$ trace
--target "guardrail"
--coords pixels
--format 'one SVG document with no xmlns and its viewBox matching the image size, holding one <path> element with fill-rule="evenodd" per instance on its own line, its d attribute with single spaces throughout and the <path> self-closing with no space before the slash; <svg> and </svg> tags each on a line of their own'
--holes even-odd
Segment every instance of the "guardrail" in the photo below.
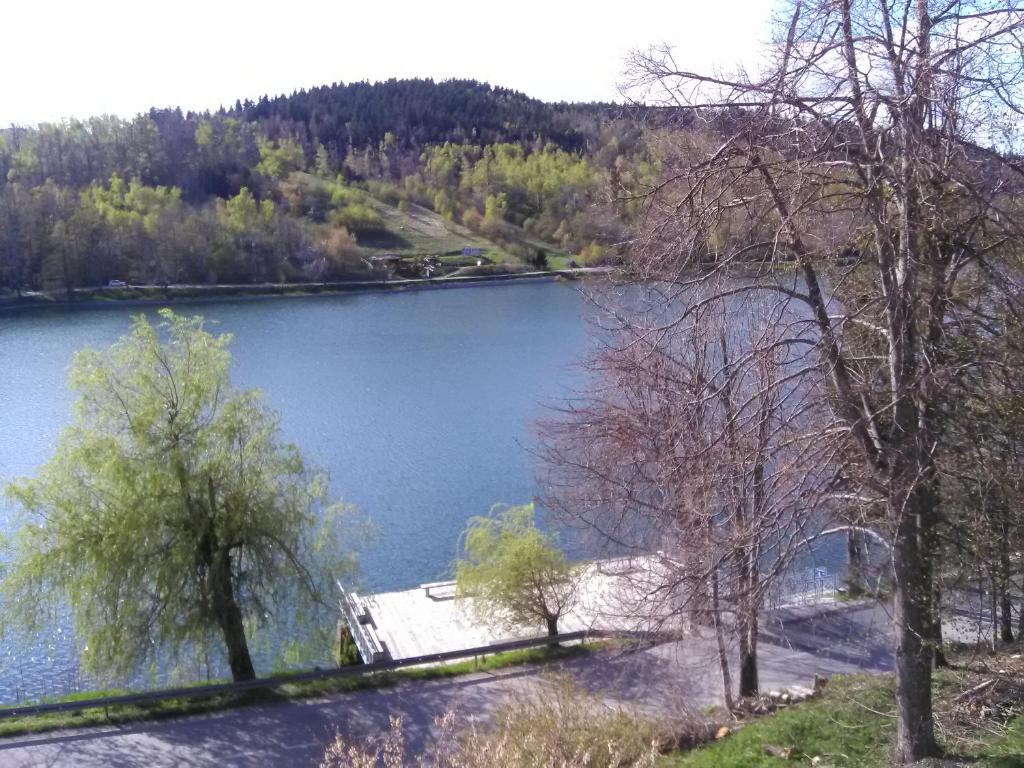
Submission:
<svg viewBox="0 0 1024 768">
<path fill-rule="evenodd" d="M 782 578 L 769 590 L 765 597 L 763 606 L 764 610 L 776 610 L 783 607 L 810 605 L 829 600 L 834 600 L 838 594 L 838 581 L 836 573 L 827 575 L 798 578 Z"/>
<path fill-rule="evenodd" d="M 500 643 L 397 660 L 358 665 L 347 667 L 281 675 L 241 682 L 166 689 L 116 696 L 4 708 L 0 708 L 0 720 L 23 716 L 106 708 L 115 706 L 154 703 L 174 699 L 202 699 L 220 695 L 274 688 L 291 683 L 325 679 L 353 677 L 396 670 L 401 668 L 469 658 L 566 642 L 575 642 L 595 638 L 633 636 L 629 633 L 591 630 Z"/>
</svg>

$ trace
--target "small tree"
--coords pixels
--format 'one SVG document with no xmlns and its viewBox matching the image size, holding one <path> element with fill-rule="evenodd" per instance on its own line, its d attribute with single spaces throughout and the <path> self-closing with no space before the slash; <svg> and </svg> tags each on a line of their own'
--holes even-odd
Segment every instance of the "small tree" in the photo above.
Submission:
<svg viewBox="0 0 1024 768">
<path fill-rule="evenodd" d="M 68 601 L 89 669 L 126 672 L 160 648 L 179 649 L 220 635 L 234 680 L 255 678 L 245 628 L 277 608 L 315 607 L 343 560 L 328 563 L 319 553 L 340 553 L 337 507 L 325 508 L 326 476 L 309 468 L 296 447 L 278 440 L 278 419 L 254 391 L 233 391 L 229 386 L 230 338 L 204 332 L 202 318 L 182 318 L 165 309 L 158 328 L 139 315 L 131 332 L 106 352 L 79 351 L 71 369 L 70 384 L 79 392 L 74 421 L 61 434 L 54 457 L 33 478 L 10 485 L 7 493 L 30 513 L 19 533 L 13 569 L 6 586 L 29 627 L 39 620 L 42 607 Z"/>
<path fill-rule="evenodd" d="M 570 564 L 555 542 L 555 538 L 538 530 L 535 525 L 533 504 L 506 508 L 495 516 L 471 518 L 465 536 L 465 558 L 458 561 L 456 575 L 458 598 L 472 597 L 474 601 L 473 607 L 485 620 L 497 620 L 510 625 L 532 623 L 539 620 L 545 623 L 549 637 L 558 635 L 558 622 L 577 602 L 579 568 Z"/>
</svg>

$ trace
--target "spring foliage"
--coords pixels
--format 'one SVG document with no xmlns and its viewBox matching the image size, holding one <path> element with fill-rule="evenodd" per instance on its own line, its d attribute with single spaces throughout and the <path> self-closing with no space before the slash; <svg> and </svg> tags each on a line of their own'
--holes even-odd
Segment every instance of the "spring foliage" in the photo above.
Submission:
<svg viewBox="0 0 1024 768">
<path fill-rule="evenodd" d="M 55 454 L 34 477 L 11 484 L 6 493 L 27 512 L 16 543 L 15 560 L 7 585 L 19 616 L 31 628 L 64 600 L 72 611 L 77 637 L 85 643 L 84 661 L 90 670 L 125 672 L 163 647 L 180 649 L 218 637 L 226 645 L 234 674 L 242 651 L 249 659 L 245 629 L 275 613 L 314 611 L 333 573 L 351 564 L 343 552 L 342 506 L 327 504 L 327 476 L 306 463 L 296 446 L 280 442 L 278 418 L 255 392 L 230 388 L 230 337 L 205 332 L 201 317 L 185 318 L 164 309 L 157 327 L 139 315 L 129 333 L 107 351 L 85 350 L 75 356 L 69 383 L 78 394 L 73 421 L 60 435 Z"/>
<path fill-rule="evenodd" d="M 579 569 L 569 563 L 551 535 L 543 533 L 534 524 L 534 506 L 530 504 L 506 509 L 495 516 L 472 518 L 465 535 L 465 558 L 458 562 L 456 576 L 458 597 L 473 599 L 473 608 L 483 619 L 514 625 L 544 622 L 552 635 L 557 633 L 557 621 L 576 604 Z"/>
</svg>

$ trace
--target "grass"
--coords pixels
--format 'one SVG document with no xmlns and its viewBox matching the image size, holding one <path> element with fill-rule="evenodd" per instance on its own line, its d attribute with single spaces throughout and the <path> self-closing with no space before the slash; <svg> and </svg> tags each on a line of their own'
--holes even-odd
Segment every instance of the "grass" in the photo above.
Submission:
<svg viewBox="0 0 1024 768">
<path fill-rule="evenodd" d="M 451 678 L 479 672 L 492 671 L 509 667 L 558 661 L 591 652 L 594 645 L 573 645 L 554 648 L 537 648 L 512 651 L 450 663 L 408 668 L 356 677 L 316 680 L 284 685 L 276 689 L 286 698 L 307 698 L 326 694 L 389 686 L 416 680 L 431 680 Z"/>
<path fill-rule="evenodd" d="M 521 263 L 519 264 L 484 264 L 480 266 L 470 266 L 462 267 L 450 273 L 447 277 L 473 277 L 498 276 L 527 273 L 539 271 L 532 267 Z"/>
<path fill-rule="evenodd" d="M 570 263 L 573 259 L 566 255 L 553 255 L 549 254 L 547 257 L 548 268 L 552 270 L 562 270 L 570 268 Z"/>
<path fill-rule="evenodd" d="M 494 262 L 515 261 L 501 246 L 434 212 L 417 205 L 410 205 L 408 214 L 394 207 L 373 199 L 371 204 L 376 212 L 381 215 L 390 237 L 381 242 L 378 249 L 373 238 L 361 240 L 359 244 L 371 250 L 384 251 L 402 256 L 447 255 L 460 255 L 464 247 L 480 248 L 483 254 Z"/>
<path fill-rule="evenodd" d="M 833 677 L 823 696 L 752 722 L 726 738 L 671 759 L 668 765 L 690 768 L 766 767 L 797 763 L 808 764 L 813 756 L 818 756 L 824 764 L 859 766 L 887 766 L 890 741 L 895 731 L 895 721 L 885 715 L 892 705 L 891 685 L 887 680 L 865 676 Z M 796 747 L 791 760 L 787 761 L 765 754 L 765 746 Z"/>
<path fill-rule="evenodd" d="M 890 765 L 890 753 L 895 731 L 893 695 L 894 683 L 890 676 L 835 676 L 819 697 L 749 722 L 727 737 L 698 748 L 666 757 L 664 765 L 679 768 L 773 768 L 786 765 L 853 766 L 860 768 L 884 768 Z M 937 670 L 934 680 L 935 707 L 938 731 L 947 751 L 947 757 L 981 768 L 1024 768 L 1024 700 L 1018 701 L 1007 719 L 966 719 L 955 698 L 989 676 L 1019 648 L 978 664 L 976 657 L 962 659 L 957 669 Z M 794 749 L 788 761 L 766 753 L 765 747 Z"/>
<path fill-rule="evenodd" d="M 61 729 L 113 725 L 207 713 L 262 702 L 310 698 L 324 695 L 391 686 L 410 681 L 442 679 L 528 664 L 549 663 L 592 652 L 599 644 L 548 647 L 512 651 L 446 664 L 419 667 L 347 677 L 288 683 L 273 689 L 254 691 L 242 694 L 224 694 L 202 699 L 182 698 L 144 704 L 101 707 L 78 711 L 32 715 L 0 721 L 0 737 L 22 735 Z M 106 696 L 130 694 L 124 689 L 72 694 L 46 701 L 51 702 L 70 702 Z"/>
<path fill-rule="evenodd" d="M 380 231 L 360 234 L 357 238 L 360 247 L 366 255 L 378 255 L 386 253 L 410 257 L 449 254 L 460 254 L 463 247 L 479 247 L 490 257 L 499 262 L 510 258 L 499 245 L 424 207 L 414 204 L 408 205 L 408 212 L 403 211 L 396 206 L 376 198 L 367 189 L 351 186 L 346 189 L 352 201 L 370 208 L 380 216 L 384 226 Z M 334 184 L 308 173 L 297 173 L 292 177 L 304 186 L 336 188 Z"/>
<path fill-rule="evenodd" d="M 547 254 L 549 269 L 568 268 L 569 257 L 563 249 L 529 234 L 520 227 L 510 223 L 504 223 L 495 241 L 419 205 L 411 204 L 407 214 L 398 208 L 372 198 L 370 204 L 383 220 L 386 230 L 384 238 L 361 238 L 359 244 L 371 252 L 386 252 L 409 257 L 430 255 L 447 256 L 460 256 L 464 247 L 480 248 L 484 257 L 497 264 L 518 264 L 524 261 L 513 252 L 525 251 L 530 253 L 541 251 Z"/>
</svg>

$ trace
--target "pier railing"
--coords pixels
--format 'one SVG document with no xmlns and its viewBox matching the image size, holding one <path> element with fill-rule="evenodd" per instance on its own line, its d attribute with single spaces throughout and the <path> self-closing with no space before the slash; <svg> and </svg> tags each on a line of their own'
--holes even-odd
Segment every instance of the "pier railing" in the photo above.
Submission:
<svg viewBox="0 0 1024 768">
<path fill-rule="evenodd" d="M 369 664 L 387 660 L 390 656 L 378 637 L 370 614 L 365 604 L 357 593 L 346 591 L 339 582 L 338 586 L 341 594 L 341 608 L 350 633 L 362 659 Z"/>
</svg>

